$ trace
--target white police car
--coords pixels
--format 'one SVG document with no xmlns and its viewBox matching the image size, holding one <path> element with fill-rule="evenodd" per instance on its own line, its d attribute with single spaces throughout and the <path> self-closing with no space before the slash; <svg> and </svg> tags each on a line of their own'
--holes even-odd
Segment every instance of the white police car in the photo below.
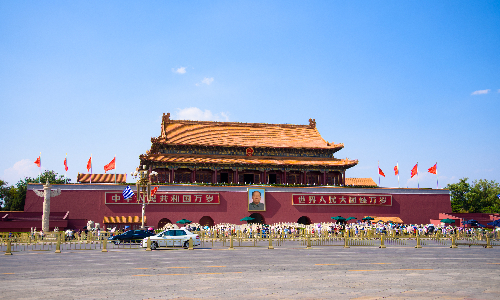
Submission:
<svg viewBox="0 0 500 300">
<path fill-rule="evenodd" d="M 178 229 L 172 229 L 164 231 L 156 235 L 149 237 L 151 244 L 151 249 L 153 250 L 159 247 L 170 247 L 177 246 L 188 247 L 190 237 L 193 241 L 193 246 L 198 246 L 201 244 L 200 239 L 198 234 L 194 234 L 183 227 L 184 228 Z M 147 248 L 147 242 L 148 238 L 144 238 L 141 243 L 142 248 Z"/>
</svg>

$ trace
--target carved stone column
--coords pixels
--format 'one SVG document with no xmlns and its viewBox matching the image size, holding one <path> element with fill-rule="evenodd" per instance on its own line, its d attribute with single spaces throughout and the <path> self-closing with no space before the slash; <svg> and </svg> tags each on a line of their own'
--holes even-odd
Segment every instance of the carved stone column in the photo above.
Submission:
<svg viewBox="0 0 500 300">
<path fill-rule="evenodd" d="M 61 189 L 53 190 L 54 191 L 51 190 L 52 184 L 51 186 L 47 179 L 47 181 L 45 185 L 43 185 L 44 192 L 33 190 L 39 197 L 44 197 L 43 207 L 42 224 L 42 228 L 43 232 L 49 232 L 50 206 L 50 201 L 51 197 L 55 197 L 61 194 Z"/>
</svg>

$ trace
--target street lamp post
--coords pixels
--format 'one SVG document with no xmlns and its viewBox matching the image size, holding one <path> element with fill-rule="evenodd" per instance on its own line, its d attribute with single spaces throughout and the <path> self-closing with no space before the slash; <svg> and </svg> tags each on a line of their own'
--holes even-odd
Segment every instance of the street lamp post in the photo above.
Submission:
<svg viewBox="0 0 500 300">
<path fill-rule="evenodd" d="M 142 224 L 141 229 L 145 229 L 144 223 L 145 217 L 145 211 L 146 205 L 152 201 L 151 190 L 151 183 L 150 176 L 156 176 L 158 173 L 154 171 L 150 172 L 144 164 L 140 170 L 138 167 L 137 171 L 131 173 L 131 175 L 138 178 L 136 183 L 137 193 L 137 201 L 142 207 Z"/>
</svg>

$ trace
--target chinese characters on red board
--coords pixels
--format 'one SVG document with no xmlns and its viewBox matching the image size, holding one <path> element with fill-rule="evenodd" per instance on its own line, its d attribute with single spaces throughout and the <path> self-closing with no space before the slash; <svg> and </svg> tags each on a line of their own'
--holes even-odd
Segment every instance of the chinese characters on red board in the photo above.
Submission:
<svg viewBox="0 0 500 300">
<path fill-rule="evenodd" d="M 370 195 L 360 194 L 356 195 L 350 194 L 292 194 L 292 204 L 295 205 L 365 205 L 388 206 L 392 206 L 392 195 Z"/>
<path fill-rule="evenodd" d="M 151 199 L 153 200 L 148 204 L 220 204 L 220 199 L 218 193 L 173 193 L 157 192 Z M 105 204 L 138 204 L 136 195 L 125 200 L 121 192 L 105 192 Z"/>
</svg>

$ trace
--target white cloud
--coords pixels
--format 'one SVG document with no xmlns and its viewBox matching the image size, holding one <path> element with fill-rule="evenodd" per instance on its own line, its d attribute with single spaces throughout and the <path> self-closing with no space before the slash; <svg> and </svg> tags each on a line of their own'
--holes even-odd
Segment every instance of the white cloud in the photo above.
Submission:
<svg viewBox="0 0 500 300">
<path fill-rule="evenodd" d="M 490 89 L 487 89 L 483 90 L 479 90 L 475 91 L 470 95 L 475 95 L 488 94 L 490 91 Z"/>
<path fill-rule="evenodd" d="M 210 85 L 214 80 L 214 79 L 212 76 L 211 78 L 205 77 L 200 83 L 196 83 L 196 86 L 201 86 L 203 84 Z"/>
<path fill-rule="evenodd" d="M 186 72 L 186 68 L 184 67 L 180 67 L 176 69 L 174 67 L 172 70 L 173 72 L 179 74 L 185 74 Z"/>
<path fill-rule="evenodd" d="M 217 114 L 214 114 L 209 110 L 202 111 L 202 110 L 196 107 L 189 107 L 191 108 L 178 109 L 176 114 L 175 119 L 187 120 L 210 121 L 229 121 L 229 117 L 227 113 L 222 112 Z"/>
<path fill-rule="evenodd" d="M 35 177 L 39 175 L 39 170 L 33 160 L 27 159 L 23 159 L 23 160 L 16 162 L 13 167 L 11 167 L 5 170 L 4 171 L 2 179 L 10 184 L 8 185 L 13 185 L 17 183 L 21 179 L 28 177 Z"/>
</svg>

